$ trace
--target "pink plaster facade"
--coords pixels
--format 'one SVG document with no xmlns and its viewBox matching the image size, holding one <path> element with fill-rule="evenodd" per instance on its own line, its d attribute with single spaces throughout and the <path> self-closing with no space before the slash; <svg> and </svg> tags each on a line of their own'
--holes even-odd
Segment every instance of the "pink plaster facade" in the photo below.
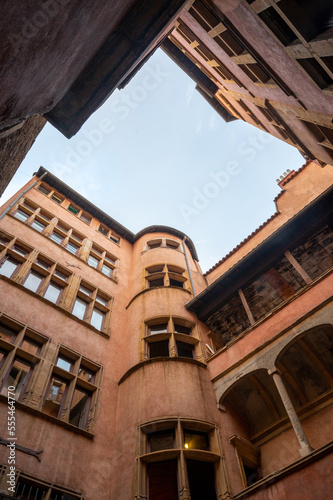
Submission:
<svg viewBox="0 0 333 500">
<path fill-rule="evenodd" d="M 155 497 L 149 487 L 149 464 L 165 460 L 178 460 L 179 499 L 188 500 L 195 497 L 190 481 L 181 465 L 188 458 L 214 465 L 216 498 L 231 498 L 277 499 L 302 498 L 300 491 L 305 485 L 316 500 L 325 499 L 324 487 L 313 479 L 316 474 L 325 475 L 329 484 L 327 472 L 332 455 L 332 396 L 329 390 L 297 410 L 301 425 L 314 451 L 301 457 L 295 431 L 285 412 L 268 428 L 253 435 L 246 425 L 244 417 L 229 396 L 240 381 L 278 366 L 291 344 L 304 336 L 309 329 L 332 324 L 331 292 L 333 276 L 329 270 L 212 356 L 211 330 L 188 305 L 194 299 L 193 286 L 199 297 L 229 269 L 311 202 L 327 191 L 332 184 L 331 167 L 320 168 L 316 163 L 308 163 L 299 172 L 281 181 L 282 193 L 278 200 L 278 215 L 230 256 L 203 277 L 192 242 L 185 239 L 188 268 L 183 247 L 184 234 L 171 228 L 154 226 L 135 235 L 114 221 L 106 219 L 91 205 L 49 174 L 42 181 L 49 193 L 44 195 L 38 188 L 41 183 L 38 174 L 2 208 L 0 264 L 15 256 L 15 246 L 25 246 L 28 253 L 15 275 L 0 276 L 1 317 L 0 325 L 9 324 L 21 331 L 25 325 L 37 335 L 45 337 L 40 361 L 34 362 L 33 374 L 16 404 L 17 444 L 36 451 L 41 450 L 40 462 L 33 456 L 17 449 L 15 466 L 19 474 L 17 488 L 24 481 L 47 486 L 50 499 L 61 487 L 66 499 L 136 500 Z M 52 373 L 69 381 L 67 386 L 72 388 L 76 367 L 67 375 L 57 364 L 59 355 L 74 359 L 79 359 L 88 366 L 95 366 L 95 379 L 90 385 L 77 379 L 78 387 L 93 393 L 87 424 L 76 424 L 65 407 L 56 417 L 43 412 Z M 50 264 L 68 272 L 67 287 L 59 303 L 45 299 L 43 288 L 33 292 L 25 287 L 25 273 L 36 271 L 38 259 L 50 259 Z M 93 325 L 89 315 L 80 319 L 73 314 L 73 301 L 83 297 L 81 287 L 91 287 L 90 301 L 99 296 L 112 298 L 102 329 Z M 245 450 L 260 450 L 261 478 L 251 485 L 244 484 L 244 450 L 238 449 L 232 436 L 245 443 Z M 3 368 L 13 349 L 1 336 L 0 352 L 5 353 L 0 369 L 1 438 L 7 439 L 7 400 L 3 390 L 9 373 Z M 160 449 L 158 459 L 145 443 L 155 431 L 174 428 L 177 445 L 171 450 Z M 210 450 L 185 450 L 179 431 L 187 426 L 209 436 Z M 112 279 L 87 261 L 92 248 L 99 249 L 102 257 L 113 256 L 115 264 Z M 150 287 L 149 267 L 163 265 L 163 285 Z M 38 220 L 38 208 L 50 215 L 46 228 L 42 232 L 31 227 L 32 220 Z M 83 235 L 81 250 L 75 255 L 65 247 L 72 234 Z M 59 224 L 67 228 L 68 235 L 60 245 L 49 237 Z M 100 231 L 100 221 L 121 237 L 118 244 Z M 0 454 L 4 475 L 7 471 L 8 448 L 0 444 Z M 152 355 L 151 346 L 160 342 L 168 345 L 168 352 Z M 181 285 L 170 282 L 170 269 L 176 269 L 182 280 Z M 30 218 L 23 222 L 15 217 L 16 209 L 26 210 Z M 180 343 L 192 346 L 191 355 L 180 355 Z M 153 334 L 150 327 L 168 322 L 166 330 Z M 65 199 L 59 204 L 52 199 L 53 192 L 63 194 Z M 89 224 L 80 219 L 81 209 L 92 217 Z M 67 209 L 72 203 L 80 209 L 76 215 Z M 8 492 L 4 478 L 0 484 L 2 494 Z M 262 389 L 267 402 L 271 392 Z M 17 356 L 25 356 L 15 346 Z M 176 330 L 183 324 L 184 332 Z"/>
</svg>

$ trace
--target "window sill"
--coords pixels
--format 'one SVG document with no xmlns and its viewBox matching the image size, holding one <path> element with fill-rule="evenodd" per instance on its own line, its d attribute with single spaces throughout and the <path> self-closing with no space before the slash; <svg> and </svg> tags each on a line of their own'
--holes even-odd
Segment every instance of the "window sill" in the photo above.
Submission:
<svg viewBox="0 0 333 500">
<path fill-rule="evenodd" d="M 174 357 L 158 357 L 150 359 L 145 360 L 138 363 L 129 369 L 121 378 L 118 383 L 118 386 L 125 381 L 131 374 L 135 372 L 141 368 L 150 364 L 161 362 L 182 362 L 192 364 L 200 367 L 207 368 L 206 364 L 200 361 L 190 358 L 176 356 Z"/>
<path fill-rule="evenodd" d="M 31 229 L 56 245 L 56 246 L 61 248 L 74 257 L 79 260 L 80 263 L 83 263 L 93 269 L 106 278 L 112 281 L 117 284 L 118 282 L 118 278 L 112 276 L 110 277 L 106 275 L 100 270 L 93 267 L 88 264 L 88 262 L 77 255 L 68 250 L 68 249 L 61 244 L 57 243 L 54 241 L 48 236 L 34 228 L 30 225 L 25 223 L 26 222 L 21 221 L 11 214 L 7 214 L 20 222 Z M 73 265 L 71 265 L 67 264 L 67 267 L 76 267 Z M 78 269 L 82 269 L 78 266 L 76 266 Z M 117 271 L 117 266 L 115 268 Z"/>
<path fill-rule="evenodd" d="M 137 293 L 130 301 L 126 307 L 126 310 L 136 298 L 141 295 L 154 290 L 165 289 L 182 290 L 180 291 L 185 292 L 191 295 L 193 295 L 191 291 L 184 288 L 179 287 L 170 285 L 168 286 L 164 286 L 149 288 L 144 289 Z"/>
<path fill-rule="evenodd" d="M 27 293 L 33 297 L 37 298 L 46 304 L 72 319 L 96 333 L 108 339 L 110 338 L 110 333 L 108 333 L 98 330 L 93 326 L 85 321 L 78 318 L 74 315 L 60 306 L 48 300 L 36 293 L 28 289 L 22 285 L 9 278 L 5 276 L 0 275 L 0 279 L 23 291 Z"/>
<path fill-rule="evenodd" d="M 47 420 L 68 430 L 75 433 L 75 434 L 79 434 L 87 438 L 91 439 L 95 438 L 93 433 L 79 428 L 67 422 L 61 420 L 57 418 L 51 416 L 41 411 L 31 407 L 21 402 L 17 401 L 16 400 L 15 405 L 16 409 L 19 409 L 42 419 Z M 8 398 L 5 396 L 0 394 L 0 403 L 8 404 Z"/>
<path fill-rule="evenodd" d="M 298 460 L 290 465 L 271 474 L 260 480 L 253 485 L 237 493 L 233 496 L 234 500 L 248 499 L 250 495 L 254 495 L 265 489 L 268 495 L 268 488 L 273 484 L 281 480 L 285 477 L 294 473 L 310 464 L 319 460 L 325 456 L 333 452 L 333 442 L 331 442 L 314 451 L 307 456 Z"/>
</svg>

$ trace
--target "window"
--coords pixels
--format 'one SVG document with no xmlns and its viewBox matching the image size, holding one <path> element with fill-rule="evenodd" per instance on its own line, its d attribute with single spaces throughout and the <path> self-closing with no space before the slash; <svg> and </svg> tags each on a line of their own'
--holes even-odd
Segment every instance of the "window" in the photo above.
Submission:
<svg viewBox="0 0 333 500">
<path fill-rule="evenodd" d="M 89 214 L 82 212 L 79 217 L 80 217 L 80 219 L 84 222 L 88 224 L 90 224 L 90 223 L 92 219 L 92 218 Z"/>
<path fill-rule="evenodd" d="M 83 281 L 81 281 L 72 309 L 72 314 L 81 320 L 85 321 L 101 332 L 108 332 L 110 320 L 111 306 L 111 297 L 87 283 Z"/>
<path fill-rule="evenodd" d="M 20 401 L 24 398 L 27 392 L 30 379 L 35 366 L 39 363 L 42 349 L 46 341 L 46 337 L 42 336 L 18 323 L 14 322 L 10 319 L 3 315 L 0 319 L 0 331 L 2 360 L 0 368 L 0 393 L 6 396 L 8 395 L 8 387 L 15 386 L 15 398 Z"/>
<path fill-rule="evenodd" d="M 148 320 L 145 324 L 144 335 L 144 359 L 160 357 L 160 356 L 189 358 L 203 360 L 203 355 L 199 341 L 199 337 L 196 325 L 188 320 L 183 318 L 173 317 L 160 317 Z"/>
<path fill-rule="evenodd" d="M 75 244 L 70 241 L 69 241 L 66 246 L 65 248 L 71 252 L 72 254 L 76 255 L 78 252 L 80 248 L 79 246 Z"/>
<path fill-rule="evenodd" d="M 166 264 L 160 264 L 146 268 L 145 272 L 146 276 L 146 288 L 152 288 L 164 286 L 172 286 L 180 288 L 184 288 L 187 280 L 185 276 L 184 277 L 185 270 L 177 266 Z"/>
<path fill-rule="evenodd" d="M 40 232 L 41 232 L 45 229 L 46 225 L 47 224 L 44 224 L 35 219 L 35 220 L 32 221 L 31 227 L 35 229 Z"/>
<path fill-rule="evenodd" d="M 64 201 L 65 198 L 62 196 L 53 192 L 52 196 L 51 194 L 51 199 L 57 203 L 60 204 Z"/>
<path fill-rule="evenodd" d="M 149 250 L 152 249 L 161 247 L 162 243 L 162 239 L 157 239 L 149 241 L 148 240 L 147 245 Z"/>
<path fill-rule="evenodd" d="M 139 474 L 140 480 L 135 484 L 137 497 L 147 497 L 151 500 L 160 500 L 162 496 L 170 500 L 177 500 L 182 497 L 182 492 L 189 487 L 192 500 L 216 500 L 224 494 L 225 483 L 218 480 L 222 472 L 222 451 L 220 447 L 217 428 L 212 424 L 194 419 L 189 420 L 174 418 L 159 420 L 140 425 L 141 437 L 139 441 L 138 456 Z M 181 464 L 185 465 L 184 474 L 177 474 L 181 468 Z"/>
<path fill-rule="evenodd" d="M 102 272 L 106 276 L 110 278 L 115 277 L 116 267 L 116 258 L 102 249 L 94 245 L 91 250 L 87 262 L 90 266 Z"/>
<path fill-rule="evenodd" d="M 44 297 L 46 299 L 56 304 L 59 302 L 60 297 L 63 290 L 63 287 L 59 286 L 54 283 L 50 282 L 45 292 Z"/>
<path fill-rule="evenodd" d="M 59 351 L 48 386 L 45 397 L 43 407 L 43 412 L 67 422 L 79 428 L 87 430 L 91 430 L 92 425 L 94 418 L 88 419 L 92 405 L 96 404 L 98 392 L 97 390 L 101 377 L 101 367 L 98 365 L 74 352 L 69 350 L 64 346 L 60 346 Z"/>
<path fill-rule="evenodd" d="M 50 239 L 60 245 L 63 242 L 64 238 L 62 235 L 55 231 L 54 230 L 50 236 Z"/>
<path fill-rule="evenodd" d="M 21 264 L 21 263 L 14 259 L 10 257 L 6 256 L 2 261 L 0 264 L 0 274 L 9 278 L 13 278 Z"/>
<path fill-rule="evenodd" d="M 109 230 L 109 229 L 101 224 L 100 223 L 98 230 L 99 232 L 105 236 L 108 236 Z"/>
<path fill-rule="evenodd" d="M 23 222 L 26 222 L 30 215 L 22 210 L 20 209 L 13 213 L 14 217 Z"/>
<path fill-rule="evenodd" d="M 75 215 L 77 215 L 80 210 L 79 208 L 74 205 L 75 204 L 70 203 L 67 209 L 69 210 L 67 211 L 69 211 Z"/>
<path fill-rule="evenodd" d="M 47 196 L 51 193 L 52 190 L 48 187 L 43 184 L 40 184 L 37 188 L 39 191 Z"/>
<path fill-rule="evenodd" d="M 180 243 L 174 240 L 166 238 L 158 238 L 156 239 L 150 240 L 146 242 L 144 247 L 144 251 L 163 247 L 170 248 L 175 250 L 179 250 L 180 248 Z"/>
<path fill-rule="evenodd" d="M 43 480 L 39 480 L 38 478 L 32 479 L 30 473 L 28 478 L 21 471 L 16 477 L 17 482 L 14 497 L 24 500 L 47 500 L 45 499 L 54 500 L 83 500 L 83 496 L 78 492 L 74 490 L 65 488 L 61 486 L 57 486 L 53 484 L 49 484 Z"/>
<path fill-rule="evenodd" d="M 40 274 L 33 271 L 30 271 L 28 275 L 23 284 L 26 288 L 34 292 L 38 291 L 44 279 L 44 276 L 40 275 Z"/>
</svg>

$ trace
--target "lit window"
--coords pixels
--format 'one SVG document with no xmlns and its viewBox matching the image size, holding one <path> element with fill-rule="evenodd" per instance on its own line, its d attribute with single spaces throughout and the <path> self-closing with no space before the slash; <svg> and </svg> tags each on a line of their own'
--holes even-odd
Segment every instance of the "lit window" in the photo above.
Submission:
<svg viewBox="0 0 333 500">
<path fill-rule="evenodd" d="M 23 284 L 26 288 L 34 292 L 37 292 L 45 277 L 31 270 L 26 279 Z"/>
</svg>

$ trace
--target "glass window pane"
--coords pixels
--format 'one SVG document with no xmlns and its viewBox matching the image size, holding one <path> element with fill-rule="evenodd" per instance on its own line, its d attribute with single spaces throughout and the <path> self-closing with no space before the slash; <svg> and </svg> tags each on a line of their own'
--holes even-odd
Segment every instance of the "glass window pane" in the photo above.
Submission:
<svg viewBox="0 0 333 500">
<path fill-rule="evenodd" d="M 55 232 L 53 232 L 50 237 L 51 240 L 59 244 L 63 241 L 63 237 L 59 234 Z"/>
<path fill-rule="evenodd" d="M 183 288 L 183 282 L 173 279 L 170 279 L 170 286 L 173 286 Z"/>
<path fill-rule="evenodd" d="M 95 374 L 94 372 L 87 368 L 83 366 L 80 366 L 78 377 L 82 379 L 92 383 L 94 382 Z"/>
<path fill-rule="evenodd" d="M 90 217 L 87 215 L 83 213 L 80 215 L 80 219 L 88 224 L 91 222 L 91 217 Z"/>
<path fill-rule="evenodd" d="M 102 273 L 109 277 L 111 277 L 113 273 L 113 269 L 112 269 L 104 264 L 103 263 L 102 269 Z"/>
<path fill-rule="evenodd" d="M 71 237 L 77 241 L 81 243 L 82 243 L 83 239 L 83 238 L 73 233 L 72 233 Z"/>
<path fill-rule="evenodd" d="M 194 449 L 209 450 L 209 444 L 208 437 L 206 433 L 196 432 L 189 430 L 184 429 L 184 445 L 186 449 Z"/>
<path fill-rule="evenodd" d="M 174 332 L 177 333 L 181 333 L 189 335 L 191 334 L 191 328 L 178 324 L 175 323 L 174 326 Z"/>
<path fill-rule="evenodd" d="M 8 259 L 4 261 L 0 267 L 0 274 L 9 278 L 11 278 L 16 270 L 17 270 L 20 264 L 16 261 L 11 259 Z"/>
<path fill-rule="evenodd" d="M 159 278 L 161 279 L 149 280 L 149 287 L 151 288 L 164 286 L 164 280 L 163 278 Z"/>
<path fill-rule="evenodd" d="M 29 373 L 31 368 L 31 366 L 18 360 L 15 360 L 5 381 L 0 394 L 7 395 L 9 386 L 15 386 L 15 399 L 17 400 L 20 396 L 23 389 Z"/>
<path fill-rule="evenodd" d="M 80 389 L 76 388 L 74 392 L 69 418 L 69 423 L 76 426 L 80 428 L 85 428 L 89 409 L 89 401 L 90 399 L 89 394 Z"/>
<path fill-rule="evenodd" d="M 13 250 L 18 254 L 24 256 L 26 256 L 28 252 L 23 248 L 18 245 L 14 245 Z"/>
<path fill-rule="evenodd" d="M 105 256 L 105 259 L 104 260 L 114 265 L 115 264 L 115 260 L 111 257 Z"/>
<path fill-rule="evenodd" d="M 44 194 L 47 195 L 51 192 L 51 190 L 42 185 L 39 185 L 37 189 Z"/>
<path fill-rule="evenodd" d="M 38 289 L 44 279 L 45 278 L 41 275 L 32 271 L 31 271 L 28 276 L 28 277 L 23 284 L 25 287 L 34 292 L 37 292 Z"/>
<path fill-rule="evenodd" d="M 153 325 L 149 326 L 149 330 L 150 334 L 166 333 L 168 330 L 168 324 L 166 323 L 161 323 L 163 324 Z"/>
<path fill-rule="evenodd" d="M 67 275 L 63 273 L 56 269 L 53 274 L 58 277 L 66 281 L 68 277 Z"/>
<path fill-rule="evenodd" d="M 102 328 L 105 317 L 105 313 L 95 308 L 94 307 L 91 319 L 91 325 L 95 327 L 96 329 L 101 330 Z"/>
<path fill-rule="evenodd" d="M 79 298 L 76 298 L 75 303 L 72 312 L 73 316 L 74 315 L 80 319 L 84 319 L 85 313 L 86 315 L 86 310 L 88 306 L 88 303 Z"/>
<path fill-rule="evenodd" d="M 176 341 L 178 356 L 181 357 L 193 358 L 193 346 L 192 344 L 188 344 L 184 342 L 178 341 Z"/>
<path fill-rule="evenodd" d="M 47 263 L 39 259 L 37 259 L 36 264 L 43 268 L 44 269 L 48 270 L 50 267 L 51 266 Z"/>
<path fill-rule="evenodd" d="M 0 325 L 0 338 L 9 342 L 13 341 L 16 337 L 17 335 L 17 331 L 16 331 L 10 327 L 2 323 Z"/>
<path fill-rule="evenodd" d="M 53 375 L 43 408 L 43 412 L 44 412 L 55 417 L 58 417 L 64 396 L 67 386 L 66 382 L 63 381 L 57 377 Z"/>
<path fill-rule="evenodd" d="M 67 247 L 66 245 L 67 250 L 68 250 L 73 254 L 75 255 L 78 251 L 79 249 L 79 247 L 71 242 L 68 242 Z"/>
<path fill-rule="evenodd" d="M 35 229 L 40 232 L 42 232 L 45 228 L 46 226 L 40 222 L 36 220 L 34 220 L 31 225 L 31 227 Z"/>
<path fill-rule="evenodd" d="M 149 344 L 150 352 L 150 358 L 152 358 L 164 356 L 169 356 L 169 343 L 168 339 L 163 341 L 153 342 Z"/>
<path fill-rule="evenodd" d="M 104 235 L 107 236 L 109 231 L 108 229 L 100 225 L 98 231 Z"/>
<path fill-rule="evenodd" d="M 174 448 L 174 429 L 156 432 L 152 434 L 148 435 L 149 451 L 152 452 L 168 449 Z"/>
<path fill-rule="evenodd" d="M 67 358 L 63 357 L 59 355 L 56 362 L 56 366 L 57 366 L 67 371 L 71 371 L 71 370 L 73 363 L 72 361 Z"/>
<path fill-rule="evenodd" d="M 86 287 L 82 285 L 80 285 L 79 288 L 79 290 L 86 294 L 86 295 L 91 296 L 92 292 L 91 290 Z"/>
<path fill-rule="evenodd" d="M 50 221 L 51 219 L 51 217 L 43 212 L 40 212 L 39 215 L 41 217 L 47 221 Z"/>
<path fill-rule="evenodd" d="M 63 288 L 52 283 L 50 283 L 44 295 L 44 298 L 56 304 L 60 296 L 61 292 L 63 289 Z"/>
<path fill-rule="evenodd" d="M 24 479 L 24 480 L 20 477 L 16 488 L 15 497 L 24 500 L 43 500 L 46 496 L 47 492 L 47 488 L 38 484 L 33 483 Z"/>
<path fill-rule="evenodd" d="M 95 268 L 99 267 L 98 266 L 99 261 L 94 257 L 90 255 L 88 258 L 88 264 L 93 267 Z"/>
<path fill-rule="evenodd" d="M 109 301 L 109 299 L 106 299 L 102 297 L 99 295 L 97 295 L 95 301 L 105 306 L 107 306 L 107 305 Z"/>
<path fill-rule="evenodd" d="M 21 210 L 17 210 L 17 211 L 14 215 L 15 218 L 24 222 L 29 218 L 29 215 Z"/>
<path fill-rule="evenodd" d="M 3 236 L 0 236 L 0 243 L 6 246 L 9 242 L 10 240 L 7 238 Z"/>
</svg>

